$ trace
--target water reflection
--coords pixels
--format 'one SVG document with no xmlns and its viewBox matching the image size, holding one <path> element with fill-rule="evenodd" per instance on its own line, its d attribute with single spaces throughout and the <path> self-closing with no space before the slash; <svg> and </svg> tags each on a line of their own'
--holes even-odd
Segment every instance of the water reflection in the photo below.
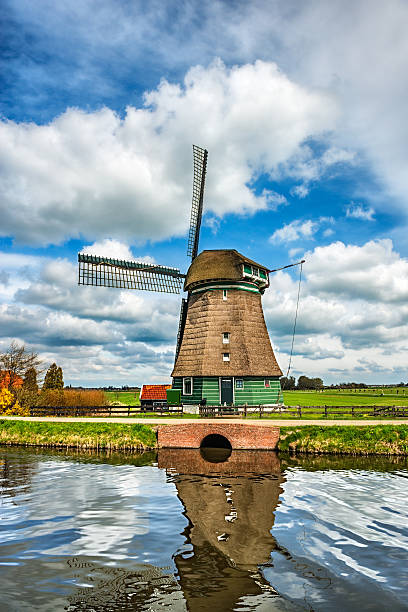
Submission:
<svg viewBox="0 0 408 612">
<path fill-rule="evenodd" d="M 69 451 L 0 449 L 0 580 L 2 611 L 53 610 L 113 612 L 124 610 L 156 611 L 164 607 L 176 611 L 314 610 L 323 611 L 406 610 L 408 575 L 408 515 L 406 503 L 406 459 L 311 457 L 289 457 L 261 451 L 232 451 L 228 457 L 216 450 L 204 451 L 161 450 L 159 455 L 73 453 Z"/>
<path fill-rule="evenodd" d="M 178 495 L 184 507 L 184 513 L 189 522 L 184 534 L 192 549 L 175 555 L 179 579 L 189 610 L 217 610 L 254 609 L 262 603 L 277 604 L 277 593 L 265 579 L 259 569 L 259 565 L 269 562 L 272 550 L 276 549 L 277 545 L 271 533 L 274 520 L 274 513 L 280 496 L 282 479 L 279 460 L 275 453 L 266 451 L 235 451 L 227 453 L 227 460 L 220 462 L 221 457 L 225 458 L 225 449 L 208 449 L 204 451 L 163 449 L 159 452 L 158 464 L 168 472 L 176 486 Z"/>
</svg>

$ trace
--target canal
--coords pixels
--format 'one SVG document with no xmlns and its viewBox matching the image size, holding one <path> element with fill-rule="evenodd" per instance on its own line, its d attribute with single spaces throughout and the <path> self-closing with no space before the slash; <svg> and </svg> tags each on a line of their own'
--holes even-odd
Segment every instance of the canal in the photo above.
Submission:
<svg viewBox="0 0 408 612">
<path fill-rule="evenodd" d="M 78 611 L 99 612 L 172 610 L 197 612 L 250 611 L 408 611 L 408 472 L 406 459 L 311 457 L 291 457 L 266 451 L 196 450 L 166 450 L 142 454 L 93 454 L 0 447 L 0 594 L 2 611 Z"/>
</svg>

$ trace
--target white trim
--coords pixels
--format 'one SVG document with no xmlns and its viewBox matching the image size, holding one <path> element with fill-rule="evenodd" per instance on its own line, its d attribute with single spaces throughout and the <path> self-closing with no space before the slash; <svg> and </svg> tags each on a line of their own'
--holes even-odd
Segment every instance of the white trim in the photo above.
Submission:
<svg viewBox="0 0 408 612">
<path fill-rule="evenodd" d="M 190 292 L 193 294 L 200 292 L 203 292 L 207 290 L 222 290 L 224 291 L 228 289 L 235 290 L 241 290 L 260 294 L 260 290 L 256 287 L 250 288 L 250 287 L 237 284 L 238 285 L 228 285 L 224 286 L 216 285 L 208 285 L 194 289 Z M 223 295 L 223 299 L 225 300 L 227 299 Z"/>
<path fill-rule="evenodd" d="M 234 389 L 235 388 L 242 390 L 244 389 L 244 378 L 242 377 L 235 377 L 234 385 Z M 236 383 L 237 385 L 238 380 L 242 381 L 242 387 L 235 387 Z"/>
<path fill-rule="evenodd" d="M 230 344 L 230 332 L 223 332 L 223 344 L 226 345 Z"/>
</svg>

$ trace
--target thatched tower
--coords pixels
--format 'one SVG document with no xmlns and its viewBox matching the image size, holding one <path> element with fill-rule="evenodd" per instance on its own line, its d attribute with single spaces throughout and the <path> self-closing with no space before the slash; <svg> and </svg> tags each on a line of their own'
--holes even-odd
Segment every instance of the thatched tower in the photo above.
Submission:
<svg viewBox="0 0 408 612">
<path fill-rule="evenodd" d="M 205 398 L 208 404 L 245 404 L 252 405 L 276 403 L 279 399 L 280 387 L 279 378 L 282 374 L 275 357 L 265 323 L 260 297 L 269 285 L 268 269 L 233 250 L 205 250 L 193 260 L 185 279 L 184 289 L 189 294 L 181 319 L 177 356 L 173 373 L 173 387 L 182 390 L 182 402 L 196 404 Z"/>
</svg>

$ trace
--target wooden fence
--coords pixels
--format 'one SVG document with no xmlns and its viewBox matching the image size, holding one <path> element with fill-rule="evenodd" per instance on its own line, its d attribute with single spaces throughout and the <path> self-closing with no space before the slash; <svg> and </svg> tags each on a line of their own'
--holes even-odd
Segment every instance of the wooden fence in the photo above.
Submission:
<svg viewBox="0 0 408 612">
<path fill-rule="evenodd" d="M 281 406 L 274 407 L 258 405 L 259 406 L 204 406 L 199 409 L 200 417 L 211 418 L 222 416 L 238 417 L 245 418 L 251 415 L 256 415 L 261 418 L 273 413 L 280 413 L 286 416 L 290 415 L 296 418 L 302 418 L 312 415 L 328 418 L 350 416 L 357 418 L 365 416 L 397 418 L 408 417 L 408 406 L 322 406 Z M 150 406 L 107 406 L 74 406 L 70 407 L 36 406 L 30 408 L 30 416 L 61 416 L 82 417 L 86 416 L 105 417 L 127 417 L 136 416 L 150 412 L 165 417 L 183 415 L 183 406 L 176 407 L 164 405 Z"/>
<path fill-rule="evenodd" d="M 183 413 L 182 405 L 178 407 L 158 406 L 108 406 L 73 406 L 67 407 L 45 406 L 34 406 L 30 408 L 30 416 L 64 416 L 79 417 L 92 416 L 109 417 L 126 417 L 135 416 L 149 412 L 153 412 L 162 416 L 168 416 L 179 415 Z"/>
<path fill-rule="evenodd" d="M 200 407 L 200 416 L 209 418 L 213 418 L 218 416 L 245 417 L 249 415 L 257 415 L 261 418 L 272 413 L 281 413 L 285 415 L 291 415 L 298 418 L 314 415 L 325 418 L 350 416 L 356 418 L 366 416 L 390 417 L 391 418 L 408 417 L 408 406 L 378 406 L 374 405 L 368 406 L 297 406 L 273 407 L 258 405 L 260 406 L 236 406 L 232 407 L 222 406 L 210 406 Z"/>
</svg>

